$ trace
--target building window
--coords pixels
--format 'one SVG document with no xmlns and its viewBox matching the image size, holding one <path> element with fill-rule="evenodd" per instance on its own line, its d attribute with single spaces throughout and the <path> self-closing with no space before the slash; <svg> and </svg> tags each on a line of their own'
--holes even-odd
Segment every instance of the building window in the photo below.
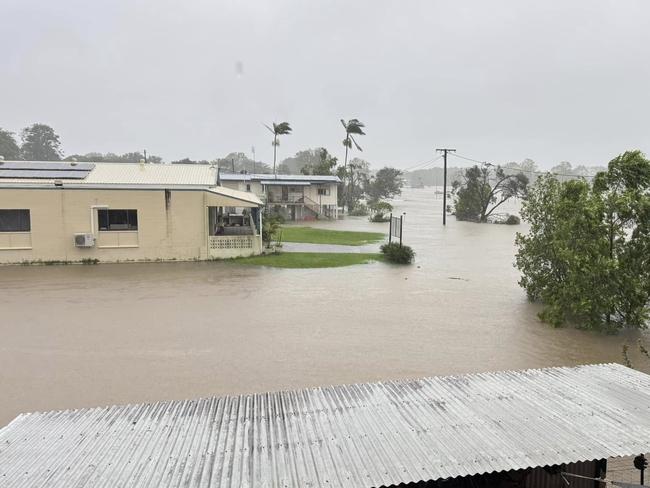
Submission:
<svg viewBox="0 0 650 488">
<path fill-rule="evenodd" d="M 130 209 L 126 210 L 119 209 L 100 209 L 98 211 L 99 231 L 121 231 L 126 230 L 133 231 L 138 230 L 138 225 L 137 210 Z"/>
<path fill-rule="evenodd" d="M 251 186 L 250 184 L 246 184 L 246 191 L 249 192 L 251 191 Z"/>
<path fill-rule="evenodd" d="M 330 194 L 328 188 L 318 188 L 318 195 L 322 195 L 326 196 Z"/>
<path fill-rule="evenodd" d="M 30 209 L 0 209 L 0 232 L 30 232 L 31 230 Z"/>
</svg>

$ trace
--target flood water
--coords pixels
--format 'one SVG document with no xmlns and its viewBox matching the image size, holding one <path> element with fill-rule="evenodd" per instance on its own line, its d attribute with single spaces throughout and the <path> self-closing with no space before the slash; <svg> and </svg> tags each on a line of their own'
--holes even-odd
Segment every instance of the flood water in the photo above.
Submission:
<svg viewBox="0 0 650 488">
<path fill-rule="evenodd" d="M 415 265 L 404 268 L 381 263 L 334 269 L 291 270 L 241 266 L 226 262 L 125 264 L 88 266 L 0 267 L 0 426 L 20 412 L 262 391 L 330 384 L 492 370 L 620 361 L 622 343 L 636 341 L 636 334 L 610 336 L 570 329 L 553 329 L 537 320 L 538 307 L 527 302 L 513 264 L 515 232 L 526 227 L 463 223 L 449 217 L 446 229 L 441 226 L 441 199 L 430 189 L 407 189 L 396 203 L 396 212 L 406 212 L 404 240 L 418 252 Z M 385 230 L 388 224 L 372 224 L 361 218 L 316 224 L 341 229 Z"/>
</svg>

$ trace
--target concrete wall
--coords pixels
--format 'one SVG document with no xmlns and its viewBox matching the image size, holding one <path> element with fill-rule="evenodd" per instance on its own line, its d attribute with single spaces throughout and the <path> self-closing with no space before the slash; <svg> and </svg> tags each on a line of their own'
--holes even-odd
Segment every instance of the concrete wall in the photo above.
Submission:
<svg viewBox="0 0 650 488">
<path fill-rule="evenodd" d="M 30 209 L 31 233 L 10 233 L 0 232 L 0 263 L 14 263 L 26 261 L 80 261 L 84 259 L 97 259 L 102 262 L 138 260 L 174 260 L 207 259 L 216 255 L 208 250 L 207 219 L 207 205 L 215 205 L 215 198 L 199 190 L 171 190 L 167 205 L 164 190 L 37 189 L 0 189 L 0 209 Z M 95 229 L 91 229 L 91 209 L 92 205 L 105 205 L 114 209 L 136 209 L 138 213 L 138 231 L 98 231 L 97 211 L 92 211 Z M 94 232 L 97 238 L 95 248 L 77 248 L 74 244 L 74 233 Z"/>
</svg>

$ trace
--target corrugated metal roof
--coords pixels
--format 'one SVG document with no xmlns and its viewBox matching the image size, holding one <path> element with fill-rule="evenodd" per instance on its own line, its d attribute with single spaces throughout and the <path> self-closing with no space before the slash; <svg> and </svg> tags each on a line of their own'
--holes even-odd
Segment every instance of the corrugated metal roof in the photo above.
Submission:
<svg viewBox="0 0 650 488">
<path fill-rule="evenodd" d="M 120 486 L 157 487 L 370 487 L 604 458 L 650 451 L 650 376 L 617 364 L 477 374 L 328 387 L 253 395 L 233 396 L 21 415 L 0 431 L 0 485 L 16 487 L 109 487 Z"/>
<path fill-rule="evenodd" d="M 99 187 L 141 187 L 145 186 L 154 187 L 210 187 L 216 185 L 216 167 L 210 165 L 192 164 L 150 164 L 128 163 L 75 163 L 79 166 L 92 165 L 92 169 L 82 181 L 72 175 L 69 177 L 62 174 L 52 175 L 48 178 L 41 176 L 30 178 L 27 173 L 14 178 L 4 178 L 0 181 L 0 185 L 9 186 L 13 185 L 20 186 L 28 185 L 41 186 L 46 185 L 53 186 L 56 179 L 61 180 L 64 187 L 86 186 Z M 44 172 L 49 171 L 48 167 L 56 163 L 34 162 L 29 162 L 33 172 L 43 165 Z M 57 163 L 69 165 L 72 163 Z"/>
<path fill-rule="evenodd" d="M 123 185 L 182 185 L 201 186 L 205 185 L 212 186 L 216 185 L 216 168 L 210 165 L 190 164 L 159 164 L 97 163 L 95 168 L 84 181 L 88 184 Z"/>
<path fill-rule="evenodd" d="M 289 175 L 279 174 L 275 176 L 271 174 L 252 174 L 230 173 L 221 172 L 220 178 L 225 181 L 253 181 L 270 180 L 283 181 L 287 180 L 292 181 L 305 181 L 315 183 L 337 183 L 341 181 L 336 175 L 301 175 L 303 174 Z"/>
</svg>

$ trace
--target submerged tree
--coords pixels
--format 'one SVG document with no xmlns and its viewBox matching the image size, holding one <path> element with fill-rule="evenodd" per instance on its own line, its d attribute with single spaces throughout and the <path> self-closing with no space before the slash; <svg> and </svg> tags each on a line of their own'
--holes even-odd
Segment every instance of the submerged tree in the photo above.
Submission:
<svg viewBox="0 0 650 488">
<path fill-rule="evenodd" d="M 53 128 L 45 124 L 37 123 L 23 129 L 21 136 L 22 142 L 21 151 L 21 155 L 24 160 L 41 161 L 57 161 L 61 159 L 62 154 L 60 138 L 55 132 Z"/>
<path fill-rule="evenodd" d="M 272 143 L 274 152 L 273 155 L 273 174 L 276 175 L 276 169 L 277 147 L 279 144 L 278 136 L 283 135 L 288 135 L 293 131 L 288 122 L 282 122 L 277 125 L 274 121 L 271 126 L 265 125 L 266 128 L 272 133 L 274 137 Z"/>
<path fill-rule="evenodd" d="M 557 327 L 569 321 L 581 327 L 611 331 L 626 327 L 643 328 L 647 326 L 650 315 L 650 162 L 638 151 L 627 152 L 611 161 L 607 171 L 598 174 L 592 184 L 583 179 L 561 182 L 553 175 L 541 176 L 523 203 L 522 216 L 531 226 L 527 235 L 518 234 L 516 238 L 517 247 L 516 264 L 522 274 L 519 284 L 526 290 L 529 299 L 542 302 L 545 306 L 539 317 Z"/>
<path fill-rule="evenodd" d="M 507 174 L 503 168 L 489 164 L 484 164 L 480 166 L 476 165 L 465 170 L 460 180 L 453 181 L 452 186 L 455 197 L 456 219 L 477 222 L 486 222 L 496 209 L 511 198 L 516 197 L 522 197 L 526 195 L 529 179 L 523 173 Z"/>
</svg>

